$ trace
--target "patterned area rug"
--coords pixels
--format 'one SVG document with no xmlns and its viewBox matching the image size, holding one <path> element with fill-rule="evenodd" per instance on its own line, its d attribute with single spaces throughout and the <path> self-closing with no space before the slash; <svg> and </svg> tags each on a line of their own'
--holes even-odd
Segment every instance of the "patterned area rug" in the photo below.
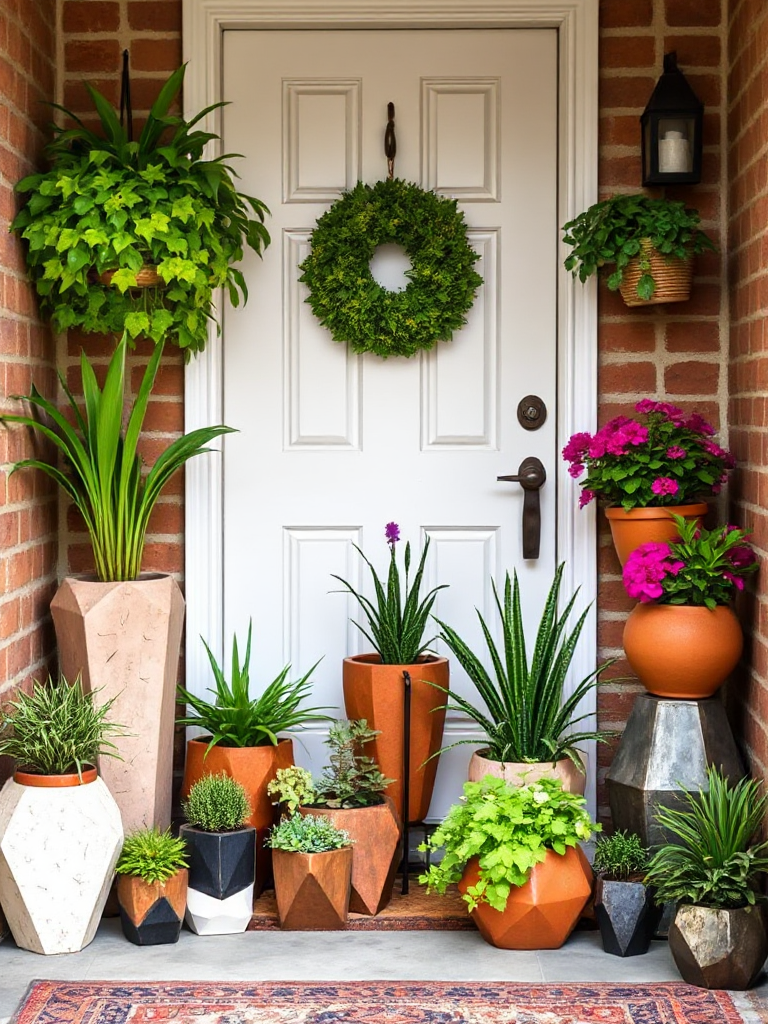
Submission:
<svg viewBox="0 0 768 1024">
<path fill-rule="evenodd" d="M 13 1024 L 214 1024 L 438 1024 L 756 1024 L 768 1020 L 760 1011 L 759 1001 L 734 993 L 704 991 L 682 983 L 627 985 L 476 983 L 259 983 L 254 984 L 59 982 L 34 982 Z"/>
</svg>

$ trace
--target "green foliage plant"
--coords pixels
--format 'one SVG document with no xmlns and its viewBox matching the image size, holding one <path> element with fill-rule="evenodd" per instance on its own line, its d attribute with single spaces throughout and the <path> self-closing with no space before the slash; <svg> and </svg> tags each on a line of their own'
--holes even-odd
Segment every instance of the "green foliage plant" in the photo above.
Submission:
<svg viewBox="0 0 768 1024">
<path fill-rule="evenodd" d="M 630 881 L 637 877 L 641 880 L 649 862 L 649 852 L 637 834 L 619 830 L 610 836 L 598 837 L 595 846 L 593 865 L 595 872 L 603 875 L 607 881 Z"/>
<path fill-rule="evenodd" d="M 117 874 L 127 875 L 140 878 L 147 884 L 166 882 L 181 869 L 188 867 L 186 844 L 183 839 L 172 836 L 170 829 L 161 832 L 157 827 L 147 827 L 127 834 L 115 869 Z"/>
<path fill-rule="evenodd" d="M 205 775 L 192 786 L 187 797 L 182 806 L 183 813 L 190 825 L 207 832 L 228 832 L 242 829 L 252 810 L 251 804 L 244 788 L 240 783 L 222 771 L 221 773 Z"/>
<path fill-rule="evenodd" d="M 115 698 L 111 698 L 98 706 L 94 702 L 92 692 L 84 692 L 79 675 L 71 685 L 63 676 L 55 680 L 49 676 L 47 684 L 34 682 L 30 693 L 19 690 L 15 697 L 0 708 L 0 754 L 13 758 L 19 770 L 46 775 L 61 775 L 76 772 L 82 778 L 83 767 L 96 766 L 98 758 L 105 755 L 119 757 L 117 748 L 110 738 L 126 735 L 125 727 L 107 719 Z"/>
<path fill-rule="evenodd" d="M 490 627 L 477 611 L 492 667 L 492 675 L 480 659 L 448 624 L 438 619 L 441 630 L 440 637 L 466 672 L 484 703 L 484 709 L 452 690 L 446 708 L 467 715 L 485 731 L 488 740 L 487 759 L 503 762 L 553 762 L 568 757 L 583 771 L 583 766 L 576 748 L 579 742 L 604 739 L 600 732 L 590 729 L 574 731 L 575 726 L 589 716 L 577 714 L 579 705 L 611 662 L 604 663 L 579 682 L 568 697 L 564 697 L 565 681 L 589 608 L 584 611 L 569 631 L 568 622 L 578 594 L 578 590 L 558 615 L 559 594 L 564 566 L 562 562 L 558 567 L 544 607 L 530 664 L 527 657 L 519 584 L 516 572 L 512 583 L 507 572 L 502 600 L 494 581 L 493 592 L 502 627 L 502 648 L 497 648 Z M 475 739 L 458 742 L 476 744 Z"/>
<path fill-rule="evenodd" d="M 243 747 L 277 745 L 279 741 L 278 734 L 313 722 L 328 721 L 328 716 L 318 713 L 328 709 L 317 707 L 305 708 L 301 706 L 311 691 L 310 677 L 318 663 L 297 681 L 288 680 L 290 665 L 284 667 L 276 678 L 268 684 L 259 697 L 251 699 L 249 671 L 252 630 L 252 621 L 249 626 L 245 656 L 241 665 L 236 634 L 233 639 L 231 674 L 231 683 L 226 681 L 223 671 L 207 644 L 203 641 L 215 680 L 215 689 L 208 689 L 216 698 L 211 702 L 179 685 L 178 700 L 187 704 L 192 713 L 176 721 L 179 725 L 200 727 L 211 736 L 205 754 L 216 744 L 228 747 Z"/>
<path fill-rule="evenodd" d="M 271 240 L 263 222 L 268 209 L 257 199 L 236 191 L 229 159 L 239 154 L 226 154 L 209 161 L 202 158 L 205 145 L 219 136 L 194 129 L 201 120 L 223 103 L 208 106 L 189 121 L 168 113 L 182 87 L 186 65 L 180 68 L 163 84 L 138 140 L 129 142 L 128 131 L 104 96 L 86 82 L 100 125 L 100 133 L 91 131 L 72 113 L 59 106 L 72 124 L 67 128 L 52 126 L 54 141 L 46 149 L 51 169 L 23 178 L 15 188 L 26 199 L 11 228 L 28 242 L 27 264 L 43 309 L 59 332 L 74 326 L 86 332 L 144 335 L 158 342 L 165 339 L 182 348 L 186 357 L 205 348 L 209 318 L 213 320 L 213 290 L 225 287 L 234 306 L 248 297 L 243 273 L 232 265 L 242 259 L 246 244 L 259 255 Z M 136 290 L 136 273 L 146 264 L 155 266 L 166 287 Z M 100 281 L 99 275 L 112 270 L 111 284 Z"/>
<path fill-rule="evenodd" d="M 419 597 L 430 540 L 427 536 L 412 584 L 409 579 L 411 560 L 410 542 L 406 543 L 404 557 L 405 580 L 403 589 L 396 558 L 396 544 L 401 540 L 398 524 L 391 522 L 385 526 L 385 537 L 391 552 L 386 587 L 381 581 L 373 565 L 357 545 L 353 545 L 369 568 L 375 592 L 375 603 L 357 591 L 340 576 L 332 574 L 358 602 L 368 621 L 368 630 L 358 623 L 354 623 L 377 651 L 383 664 L 413 665 L 430 646 L 434 638 L 424 641 L 426 627 L 437 593 L 447 585 L 435 586 L 420 602 Z"/>
<path fill-rule="evenodd" d="M 71 421 L 33 387 L 29 396 L 13 396 L 30 404 L 36 416 L 0 415 L 1 422 L 23 424 L 53 443 L 63 462 L 61 468 L 55 456 L 49 461 L 41 457 L 16 462 L 11 473 L 27 467 L 41 470 L 56 481 L 79 510 L 89 531 L 98 578 L 102 581 L 133 580 L 139 576 L 149 518 L 159 496 L 171 477 L 191 458 L 209 450 L 208 443 L 232 430 L 225 426 L 202 427 L 182 436 L 168 446 L 145 475 L 137 446 L 163 350 L 162 342 L 154 348 L 123 431 L 123 419 L 126 402 L 126 338 L 124 334 L 111 357 L 103 389 L 99 388 L 94 370 L 83 352 L 80 365 L 84 413 L 60 373 L 61 386 L 68 401 Z"/>
<path fill-rule="evenodd" d="M 275 798 L 273 802 L 284 806 L 289 816 L 294 814 L 300 806 L 311 806 L 316 802 L 317 794 L 311 772 L 298 766 L 293 765 L 288 767 L 277 769 L 275 778 L 268 783 L 267 790 L 268 795 Z"/>
<path fill-rule="evenodd" d="M 464 323 L 482 279 L 473 268 L 480 257 L 468 242 L 463 213 L 458 210 L 456 201 L 398 178 L 369 185 L 361 182 L 337 200 L 319 220 L 310 240 L 312 250 L 300 267 L 309 294 L 307 300 L 319 322 L 329 330 L 335 342 L 348 343 L 355 353 L 373 352 L 383 358 L 391 356 L 412 356 L 422 349 L 431 349 L 438 340 L 448 340 Z M 400 244 L 411 261 L 406 289 L 392 292 L 377 283 L 371 273 L 370 262 L 378 246 L 391 243 Z"/>
<path fill-rule="evenodd" d="M 462 896 L 472 911 L 482 902 L 499 911 L 504 911 L 511 890 L 526 883 L 534 866 L 543 861 L 550 849 L 561 855 L 600 829 L 589 817 L 584 797 L 563 791 L 559 780 L 547 779 L 521 787 L 512 786 L 499 777 L 486 776 L 478 782 L 466 782 L 462 801 L 452 806 L 443 822 L 421 849 L 433 851 L 445 850 L 440 864 L 432 864 L 420 880 L 429 890 L 444 894 L 448 886 L 459 881 L 468 862 L 475 857 L 479 858 L 479 881 Z"/>
<path fill-rule="evenodd" d="M 679 839 L 656 848 L 648 867 L 646 882 L 656 888 L 656 903 L 676 902 L 718 909 L 730 909 L 751 906 L 765 898 L 758 891 L 758 877 L 768 873 L 768 842 L 758 839 L 768 812 L 768 797 L 761 782 L 747 777 L 733 784 L 713 765 L 707 771 L 707 791 L 683 792 L 683 808 L 659 808 L 656 815 L 658 823 Z"/>
<path fill-rule="evenodd" d="M 265 843 L 273 849 L 304 853 L 320 853 L 333 851 L 350 845 L 354 842 L 347 831 L 336 827 L 328 817 L 320 816 L 295 814 L 289 817 L 285 817 L 271 831 Z"/>
<path fill-rule="evenodd" d="M 699 227 L 700 217 L 696 210 L 687 208 L 682 201 L 652 198 L 639 194 L 617 195 L 593 205 L 563 227 L 563 241 L 573 249 L 564 262 L 565 268 L 584 282 L 606 264 L 615 265 L 615 269 L 607 276 L 607 287 L 614 292 L 622 285 L 624 271 L 632 258 L 639 258 L 642 272 L 637 285 L 638 296 L 646 301 L 652 298 L 656 287 L 651 271 L 648 244 L 663 256 L 684 259 L 708 250 L 716 251 L 715 245 Z"/>
</svg>

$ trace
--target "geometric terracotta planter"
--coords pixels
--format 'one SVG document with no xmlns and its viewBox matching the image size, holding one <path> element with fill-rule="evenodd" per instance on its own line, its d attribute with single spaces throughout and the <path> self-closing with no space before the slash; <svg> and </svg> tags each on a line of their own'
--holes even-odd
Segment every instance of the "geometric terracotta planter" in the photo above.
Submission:
<svg viewBox="0 0 768 1024">
<path fill-rule="evenodd" d="M 321 807 L 300 808 L 300 813 L 329 818 L 337 828 L 347 831 L 353 841 L 352 855 L 351 893 L 348 907 L 351 912 L 367 915 L 376 915 L 387 906 L 391 899 L 398 858 L 400 835 L 400 826 L 391 800 L 387 797 L 384 803 L 374 806 L 344 809 Z"/>
<path fill-rule="evenodd" d="M 556 762 L 528 763 L 502 762 L 490 760 L 483 756 L 488 750 L 474 752 L 469 762 L 468 781 L 477 782 L 487 775 L 502 778 L 513 786 L 520 787 L 539 781 L 544 778 L 560 780 L 563 792 L 573 793 L 584 796 L 586 777 L 584 769 L 580 771 L 571 759 L 566 757 Z"/>
<path fill-rule="evenodd" d="M 175 697 L 185 603 L 176 581 L 170 575 L 146 575 L 137 580 L 106 583 L 91 579 L 65 578 L 50 605 L 56 631 L 61 673 L 72 682 L 81 673 L 84 691 L 93 691 L 97 707 L 114 697 L 109 719 L 126 725 L 126 734 L 114 740 L 122 760 L 107 756 L 100 758 L 99 773 L 118 803 L 126 832 L 153 825 L 165 830 L 170 824 Z"/>
<path fill-rule="evenodd" d="M 733 909 L 716 909 L 690 905 L 679 905 L 669 932 L 669 945 L 676 965 L 685 981 L 691 984 L 710 989 L 746 990 L 754 983 L 768 956 L 768 937 L 766 933 L 765 908 L 758 903 L 756 906 Z"/>
<path fill-rule="evenodd" d="M 350 720 L 365 719 L 369 727 L 380 732 L 366 747 L 366 751 L 378 764 L 383 775 L 394 780 L 385 791 L 392 799 L 399 818 L 404 821 L 402 779 L 403 773 L 404 671 L 408 671 L 411 679 L 410 779 L 409 822 L 424 821 L 429 811 L 439 759 L 431 756 L 441 747 L 445 714 L 444 706 L 449 696 L 429 683 L 435 683 L 447 691 L 449 684 L 449 667 L 447 659 L 428 656 L 411 665 L 383 665 L 378 654 L 368 654 L 343 659 L 343 685 L 345 712 Z"/>
<path fill-rule="evenodd" d="M 206 755 L 210 736 L 188 740 L 186 761 L 181 793 L 182 798 L 186 799 L 192 786 L 204 776 L 224 772 L 244 787 L 252 808 L 252 814 L 245 820 L 245 824 L 255 827 L 257 832 L 256 853 L 255 895 L 260 893 L 271 872 L 272 850 L 264 844 L 278 811 L 267 792 L 268 785 L 276 776 L 277 770 L 294 765 L 293 744 L 290 738 L 281 739 L 276 746 L 270 744 L 252 747 L 231 747 L 215 744 Z"/>
<path fill-rule="evenodd" d="M 590 865 L 579 847 L 568 847 L 562 856 L 551 850 L 547 851 L 545 859 L 534 866 L 527 882 L 522 886 L 512 888 L 504 912 L 497 911 L 487 903 L 481 903 L 470 913 L 483 938 L 498 948 L 522 950 L 560 948 L 573 929 L 592 891 L 592 873 Z M 478 858 L 472 858 L 467 864 L 457 887 L 462 894 L 479 880 Z"/>
<path fill-rule="evenodd" d="M 117 894 L 123 931 L 126 938 L 136 945 L 152 945 L 174 943 L 178 941 L 185 911 L 187 891 L 187 869 L 183 868 L 165 882 L 148 883 L 138 877 L 120 874 L 117 881 Z"/>
<path fill-rule="evenodd" d="M 353 852 L 351 845 L 335 850 L 318 853 L 304 853 L 273 849 L 273 869 L 280 927 L 285 930 L 337 930 L 345 927 L 348 917 Z"/>
<path fill-rule="evenodd" d="M 624 566 L 631 552 L 640 545 L 647 542 L 668 543 L 679 539 L 679 533 L 671 514 L 680 515 L 688 521 L 697 520 L 701 521 L 708 511 L 708 505 L 703 502 L 677 506 L 650 506 L 626 511 L 620 506 L 604 509 L 610 527 L 615 548 L 621 565 Z"/>
<path fill-rule="evenodd" d="M 189 885 L 187 896 L 186 921 L 191 930 L 199 935 L 230 934 L 245 931 L 253 916 L 256 830 L 250 826 L 228 832 L 209 832 L 185 823 L 181 826 L 180 836 L 186 843 L 189 865 Z"/>
</svg>

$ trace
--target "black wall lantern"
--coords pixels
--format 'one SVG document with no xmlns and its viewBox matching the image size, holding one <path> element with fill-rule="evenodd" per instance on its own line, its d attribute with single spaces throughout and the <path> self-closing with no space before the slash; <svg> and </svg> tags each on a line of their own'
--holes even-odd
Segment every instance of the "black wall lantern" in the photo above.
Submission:
<svg viewBox="0 0 768 1024">
<path fill-rule="evenodd" d="M 699 183 L 701 179 L 703 106 L 677 65 L 676 52 L 664 55 L 664 70 L 641 117 L 643 185 Z"/>
</svg>

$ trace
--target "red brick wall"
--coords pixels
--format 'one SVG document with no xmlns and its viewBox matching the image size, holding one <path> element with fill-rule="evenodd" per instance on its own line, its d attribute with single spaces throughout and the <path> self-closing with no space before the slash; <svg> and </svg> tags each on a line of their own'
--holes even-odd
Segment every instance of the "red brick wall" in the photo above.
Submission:
<svg viewBox="0 0 768 1024">
<path fill-rule="evenodd" d="M 8 399 L 10 395 L 28 393 L 32 381 L 50 393 L 55 389 L 54 348 L 50 332 L 38 322 L 33 292 L 28 285 L 21 242 L 7 230 L 18 206 L 13 184 L 40 166 L 45 127 L 51 116 L 43 102 L 55 99 L 55 0 L 5 0 L 0 7 L 0 379 L 2 412 L 21 412 L 20 405 Z M 55 486 L 42 473 L 25 471 L 8 478 L 12 462 L 33 456 L 35 450 L 26 429 L 0 427 L 0 698 L 13 687 L 44 676 L 54 648 L 48 607 L 56 585 L 57 529 Z"/>
<path fill-rule="evenodd" d="M 731 491 L 733 520 L 753 531 L 752 539 L 763 561 L 754 598 L 744 600 L 741 610 L 749 635 L 743 673 L 732 690 L 738 702 L 740 723 L 753 773 L 768 777 L 768 611 L 765 588 L 768 541 L 768 334 L 765 327 L 768 304 L 768 14 L 764 0 L 730 0 L 728 15 L 728 179 L 729 183 L 728 272 L 731 324 L 730 338 L 729 401 L 730 441 L 740 465 Z"/>
</svg>

